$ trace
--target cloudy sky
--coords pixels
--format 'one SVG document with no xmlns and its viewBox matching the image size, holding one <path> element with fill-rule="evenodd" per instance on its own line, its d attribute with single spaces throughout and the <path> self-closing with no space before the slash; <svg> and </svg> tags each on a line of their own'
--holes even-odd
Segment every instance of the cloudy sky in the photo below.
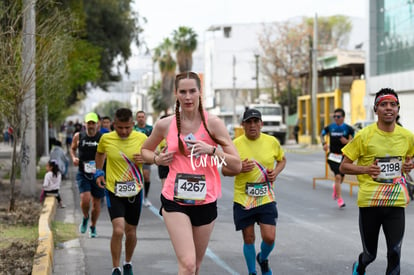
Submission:
<svg viewBox="0 0 414 275">
<path fill-rule="evenodd" d="M 212 25 L 219 24 L 246 23 L 256 23 L 277 21 L 281 21 L 298 16 L 303 16 L 314 17 L 316 12 L 320 16 L 325 16 L 341 14 L 349 16 L 365 18 L 367 15 L 367 0 L 290 0 L 286 1 L 276 0 L 207 0 L 202 1 L 196 0 L 152 0 L 148 1 L 142 0 L 136 0 L 135 8 L 141 16 L 145 17 L 148 21 L 144 28 L 144 37 L 151 49 L 157 46 L 176 29 L 180 26 L 185 26 L 192 27 L 198 34 L 201 41 L 206 29 Z"/>
</svg>

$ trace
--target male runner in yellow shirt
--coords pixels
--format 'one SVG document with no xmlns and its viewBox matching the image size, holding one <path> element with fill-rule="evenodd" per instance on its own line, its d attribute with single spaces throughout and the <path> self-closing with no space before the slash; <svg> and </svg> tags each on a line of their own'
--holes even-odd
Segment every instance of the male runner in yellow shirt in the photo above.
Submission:
<svg viewBox="0 0 414 275">
<path fill-rule="evenodd" d="M 376 93 L 374 104 L 374 110 L 378 118 L 377 123 L 372 124 L 359 131 L 355 138 L 342 149 L 344 159 L 340 167 L 341 173 L 357 175 L 359 185 L 358 196 L 359 218 L 359 225 L 363 251 L 353 266 L 353 275 L 365 274 L 366 267 L 375 260 L 377 253 L 378 239 L 381 226 L 387 242 L 387 267 L 386 274 L 400 274 L 400 266 L 401 248 L 405 225 L 405 208 L 409 201 L 409 197 L 404 172 L 409 172 L 414 167 L 411 159 L 414 153 L 414 134 L 395 123 L 400 109 L 398 96 L 393 89 L 385 88 Z"/>
<path fill-rule="evenodd" d="M 242 171 L 235 177 L 234 190 L 234 197 L 233 214 L 235 226 L 237 231 L 242 230 L 244 244 L 243 251 L 249 274 L 256 274 L 256 259 L 260 266 L 262 274 L 268 275 L 273 273 L 268 264 L 268 257 L 274 247 L 276 232 L 276 222 L 278 215 L 273 184 L 277 177 L 284 168 L 286 164 L 284 153 L 279 143 L 275 137 L 260 132 L 263 125 L 261 114 L 257 109 L 249 109 L 244 112 L 242 124 L 245 134 L 233 140 L 242 161 Z M 255 242 L 255 235 L 254 224 L 259 223 L 262 239 L 260 250 L 256 257 Z M 224 175 L 233 176 L 224 165 L 221 170 Z"/>
<path fill-rule="evenodd" d="M 133 274 L 131 261 L 137 240 L 136 234 L 136 230 L 139 220 L 142 207 L 142 193 L 143 186 L 142 165 L 144 162 L 140 154 L 141 146 L 147 138 L 145 134 L 139 132 L 133 131 L 133 125 L 132 111 L 126 108 L 116 110 L 114 124 L 114 131 L 107 133 L 102 136 L 98 146 L 95 160 L 97 169 L 95 176 L 97 184 L 102 188 L 105 188 L 108 210 L 111 220 L 113 228 L 110 247 L 111 247 L 112 262 L 113 266 L 112 274 L 121 274 L 120 261 L 122 249 L 122 240 L 125 233 L 125 260 L 123 266 L 123 274 Z M 103 165 L 106 156 L 106 183 L 104 178 Z"/>
</svg>

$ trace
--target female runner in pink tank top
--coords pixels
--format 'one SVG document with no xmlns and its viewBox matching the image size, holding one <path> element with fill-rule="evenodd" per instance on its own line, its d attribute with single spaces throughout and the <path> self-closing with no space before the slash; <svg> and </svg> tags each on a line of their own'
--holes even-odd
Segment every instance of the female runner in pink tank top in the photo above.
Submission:
<svg viewBox="0 0 414 275">
<path fill-rule="evenodd" d="M 169 166 L 169 173 L 162 189 L 160 214 L 162 215 L 175 251 L 178 263 L 178 274 L 199 274 L 199 269 L 207 248 L 217 215 L 217 200 L 221 195 L 221 182 L 218 167 L 224 165 L 236 174 L 241 171 L 241 162 L 237 151 L 222 120 L 213 115 L 209 115 L 203 108 L 201 98 L 201 85 L 199 76 L 192 72 L 185 72 L 177 75 L 175 81 L 175 92 L 176 102 L 175 115 L 161 119 L 155 125 L 152 133 L 143 145 L 141 153 L 145 162 L 160 165 Z M 155 148 L 165 137 L 168 150 L 155 155 Z"/>
</svg>

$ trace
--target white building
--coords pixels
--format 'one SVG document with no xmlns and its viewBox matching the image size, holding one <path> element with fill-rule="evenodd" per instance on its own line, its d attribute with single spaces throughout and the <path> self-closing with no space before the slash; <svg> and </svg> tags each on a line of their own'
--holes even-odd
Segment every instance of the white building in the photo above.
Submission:
<svg viewBox="0 0 414 275">
<path fill-rule="evenodd" d="M 414 52 L 414 0 L 407 1 L 385 0 L 380 1 L 370 0 L 368 12 L 369 20 L 369 47 L 367 57 L 367 61 L 365 69 L 367 81 L 367 89 L 369 96 L 367 103 L 372 109 L 375 93 L 382 88 L 392 88 L 397 92 L 401 106 L 400 110 L 401 122 L 403 126 L 414 132 L 414 121 L 410 118 L 414 117 Z M 370 115 L 374 117 L 372 110 Z"/>
<path fill-rule="evenodd" d="M 260 24 L 246 24 L 216 25 L 212 26 L 205 32 L 204 53 L 204 77 L 205 107 L 214 113 L 225 119 L 225 123 L 228 124 L 232 122 L 234 110 L 240 116 L 249 102 L 253 102 L 256 90 L 256 67 L 260 53 L 259 34 L 263 31 L 264 25 Z M 260 88 L 263 84 L 259 74 L 258 83 Z"/>
<path fill-rule="evenodd" d="M 205 31 L 204 54 L 204 77 L 205 107 L 214 113 L 220 116 L 224 119 L 226 124 L 231 124 L 234 118 L 233 113 L 236 112 L 236 121 L 240 121 L 240 116 L 244 110 L 245 106 L 258 100 L 256 92 L 257 86 L 261 89 L 268 88 L 271 84 L 267 83 L 260 71 L 260 56 L 262 53 L 259 38 L 265 27 L 274 23 L 251 23 L 247 24 L 232 24 L 214 25 Z M 367 35 L 366 20 L 361 18 L 350 18 L 353 28 L 350 34 L 348 44 L 345 50 L 362 49 L 366 47 L 364 41 Z M 301 21 L 301 17 L 291 19 L 291 21 Z M 256 84 L 256 74 L 260 75 Z"/>
</svg>

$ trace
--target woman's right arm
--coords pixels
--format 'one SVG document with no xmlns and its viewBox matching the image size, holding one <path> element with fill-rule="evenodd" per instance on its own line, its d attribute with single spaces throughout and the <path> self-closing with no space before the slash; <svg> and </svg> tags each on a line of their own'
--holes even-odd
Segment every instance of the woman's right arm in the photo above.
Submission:
<svg viewBox="0 0 414 275">
<path fill-rule="evenodd" d="M 165 138 L 166 134 L 166 132 L 171 121 L 172 117 L 167 117 L 169 118 L 162 119 L 158 121 L 155 125 L 151 134 L 146 140 L 142 146 L 141 149 L 141 153 L 143 160 L 144 158 L 145 163 L 154 163 L 154 160 L 156 156 L 155 151 L 155 150 L 160 142 Z M 159 165 L 158 161 L 156 164 Z"/>
</svg>

